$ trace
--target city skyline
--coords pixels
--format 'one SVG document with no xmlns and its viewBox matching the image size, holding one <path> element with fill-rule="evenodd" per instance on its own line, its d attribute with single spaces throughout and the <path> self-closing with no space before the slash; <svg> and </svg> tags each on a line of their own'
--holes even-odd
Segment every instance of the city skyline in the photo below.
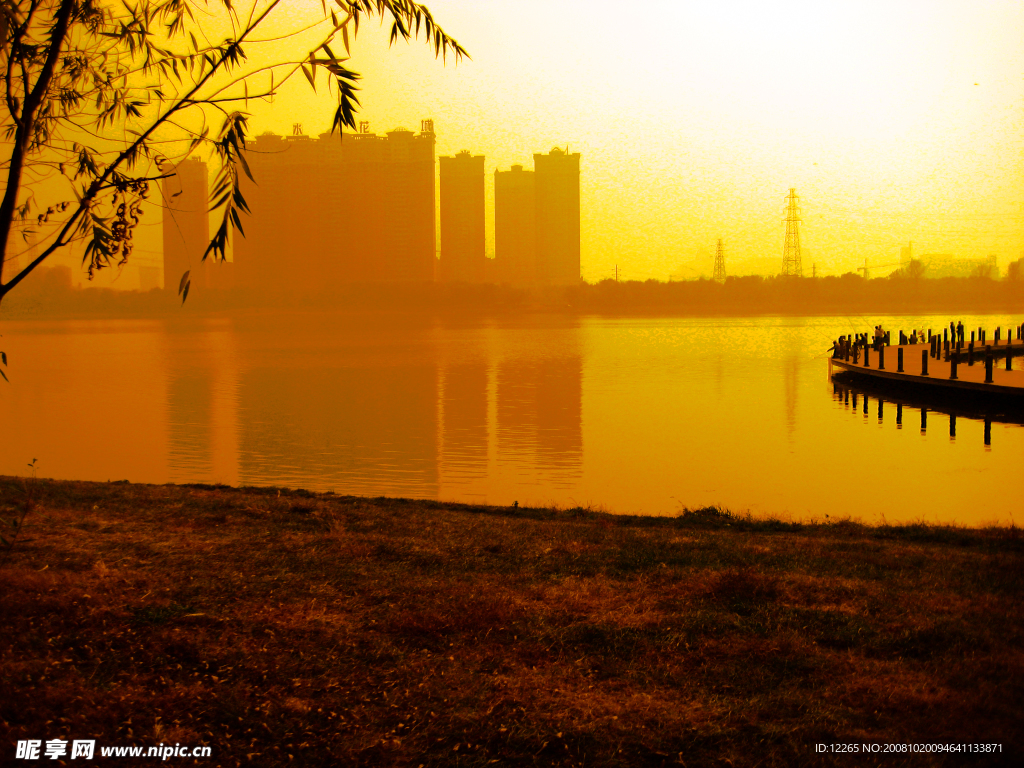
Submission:
<svg viewBox="0 0 1024 768">
<path fill-rule="evenodd" d="M 352 64 L 363 73 L 359 119 L 387 129 L 426 114 L 437 122 L 437 155 L 453 155 L 467 146 L 485 157 L 485 253 L 494 256 L 492 171 L 528 162 L 536 149 L 567 145 L 587 158 L 581 185 L 581 276 L 590 283 L 614 277 L 617 264 L 621 279 L 681 279 L 712 275 L 716 238 L 729 240 L 731 275 L 779 274 L 786 228 L 779 213 L 787 188 L 798 188 L 804 210 L 802 232 L 805 267 L 823 275 L 837 275 L 899 261 L 899 249 L 913 240 L 919 253 L 940 253 L 977 261 L 995 254 L 1001 271 L 1024 253 L 1024 54 L 1018 41 L 1024 25 L 1024 6 L 1017 2 L 833 3 L 788 2 L 768 10 L 736 2 L 707 7 L 680 3 L 652 5 L 658 23 L 597 12 L 584 17 L 579 3 L 470 3 L 446 0 L 433 9 L 474 58 L 440 66 L 426 47 L 400 44 L 390 51 L 386 31 L 367 25 L 352 46 Z M 298 120 L 312 136 L 331 127 L 328 102 L 294 83 L 278 89 L 273 100 L 247 102 L 250 137 L 268 131 L 287 136 Z M 137 232 L 133 262 L 152 266 L 160 244 L 159 206 L 153 203 Z M 93 284 L 136 288 L 129 273 L 100 275 Z M 567 45 L 558 34 L 580 16 L 586 32 Z M 75 253 L 52 260 L 73 267 L 76 283 L 85 284 Z M 184 153 L 185 144 L 167 147 L 171 155 Z M 535 10 L 547 23 L 532 24 Z"/>
<path fill-rule="evenodd" d="M 187 271 L 195 289 L 236 287 L 256 292 L 307 291 L 319 293 L 341 283 L 382 282 L 415 282 L 515 283 L 522 285 L 572 285 L 580 283 L 580 234 L 579 153 L 567 154 L 556 146 L 548 154 L 534 153 L 537 183 L 530 185 L 529 195 L 497 201 L 503 213 L 521 221 L 529 208 L 530 232 L 518 232 L 518 247 L 530 253 L 485 255 L 485 157 L 463 150 L 453 156 L 434 157 L 434 121 L 423 118 L 419 134 L 400 127 L 378 136 L 363 122 L 358 133 L 310 137 L 296 123 L 290 136 L 265 133 L 246 143 L 254 178 L 242 184 L 251 215 L 244 225 L 245 235 L 234 238 L 231 263 L 219 264 L 203 259 L 211 228 L 206 208 L 211 184 L 206 163 L 190 157 L 167 171 L 161 187 L 166 204 L 162 232 L 164 290 L 180 290 L 182 277 Z M 529 271 L 514 263 L 525 257 L 530 261 Z M 146 266 L 140 268 L 140 286 L 148 276 Z"/>
<path fill-rule="evenodd" d="M 387 31 L 369 27 L 352 50 L 352 62 L 363 74 L 362 119 L 390 127 L 421 113 L 437 123 L 439 156 L 470 147 L 487 158 L 486 173 L 528 162 L 533 151 L 557 145 L 581 152 L 587 162 L 581 182 L 583 278 L 592 283 L 613 276 L 616 262 L 625 279 L 712 276 L 716 238 L 730 242 L 730 275 L 780 273 L 786 229 L 780 214 L 788 188 L 797 187 L 804 211 L 802 233 L 805 268 L 816 263 L 819 276 L 855 272 L 867 258 L 876 265 L 898 261 L 900 247 L 913 240 L 921 253 L 953 253 L 962 259 L 997 255 L 1001 269 L 1024 252 L 1024 48 L 1018 43 L 1024 26 L 1024 6 L 1016 2 L 787 2 L 770 6 L 739 2 L 704 4 L 654 2 L 650 14 L 630 16 L 603 4 L 447 0 L 431 8 L 466 47 L 473 59 L 438 67 L 427 49 L 413 44 L 388 47 Z M 287 131 L 297 110 L 328 126 L 329 115 L 301 85 L 253 108 L 253 131 Z M 564 30 L 579 29 L 568 41 Z"/>
</svg>

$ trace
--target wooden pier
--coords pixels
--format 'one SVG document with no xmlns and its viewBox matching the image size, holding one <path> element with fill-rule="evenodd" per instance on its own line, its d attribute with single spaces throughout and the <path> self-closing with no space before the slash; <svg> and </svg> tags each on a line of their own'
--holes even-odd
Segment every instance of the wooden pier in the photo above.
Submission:
<svg viewBox="0 0 1024 768">
<path fill-rule="evenodd" d="M 1001 340 L 998 333 L 989 338 L 984 331 L 978 330 L 974 342 L 959 348 L 946 337 L 938 333 L 922 343 L 873 346 L 866 335 L 850 343 L 837 346 L 830 361 L 830 371 L 839 370 L 879 380 L 886 380 L 931 391 L 940 390 L 950 394 L 958 392 L 1024 398 L 1024 342 L 1021 338 L 1024 325 L 1014 329 L 1006 329 L 1006 334 Z"/>
</svg>

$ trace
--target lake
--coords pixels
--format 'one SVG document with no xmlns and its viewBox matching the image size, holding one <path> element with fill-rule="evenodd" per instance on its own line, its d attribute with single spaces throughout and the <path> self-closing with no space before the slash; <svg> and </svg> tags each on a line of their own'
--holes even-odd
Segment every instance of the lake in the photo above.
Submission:
<svg viewBox="0 0 1024 768">
<path fill-rule="evenodd" d="M 933 411 L 923 431 L 918 409 L 889 402 L 853 405 L 828 377 L 828 349 L 838 335 L 868 331 L 878 322 L 891 331 L 948 327 L 949 319 L 962 319 L 967 329 L 1017 326 L 1022 318 L 1007 316 L 920 317 L 638 318 L 527 316 L 514 321 L 430 319 L 368 315 L 266 312 L 227 319 L 2 322 L 2 346 L 8 355 L 10 384 L 0 383 L 0 414 L 4 425 L 0 473 L 26 475 L 34 458 L 39 477 L 160 483 L 191 482 L 287 486 L 343 494 L 400 496 L 504 505 L 588 506 L 615 513 L 668 515 L 704 504 L 790 519 L 858 519 L 868 522 L 1010 523 L 1024 507 L 1019 476 L 1024 450 L 1024 426 L 996 421 L 987 430 L 983 421 L 959 417 L 952 437 L 947 415 Z"/>
</svg>

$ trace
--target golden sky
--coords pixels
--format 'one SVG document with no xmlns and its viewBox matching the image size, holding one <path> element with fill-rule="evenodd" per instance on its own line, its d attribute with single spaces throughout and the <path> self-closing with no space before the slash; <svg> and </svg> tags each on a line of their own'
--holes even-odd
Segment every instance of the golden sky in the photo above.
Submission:
<svg viewBox="0 0 1024 768">
<path fill-rule="evenodd" d="M 660 1 L 637 4 L 574 0 L 429 0 L 435 19 L 471 53 L 472 60 L 442 65 L 423 42 L 388 47 L 386 29 L 367 23 L 353 45 L 351 66 L 363 74 L 362 115 L 378 133 L 401 125 L 416 130 L 422 117 L 435 120 L 439 156 L 465 149 L 486 156 L 488 196 L 493 195 L 493 170 L 517 163 L 532 167 L 532 154 L 559 146 L 582 152 L 582 273 L 589 282 L 611 277 L 617 264 L 624 279 L 711 276 L 716 238 L 726 239 L 728 272 L 776 274 L 782 266 L 784 197 L 795 186 L 803 206 L 804 273 L 841 274 L 868 262 L 886 274 L 909 240 L 919 255 L 942 252 L 972 259 L 997 254 L 1000 267 L 1024 254 L 1024 8 L 1023 0 Z M 312 135 L 329 128 L 334 106 L 322 87 L 316 96 L 300 76 L 271 105 L 250 102 L 253 132 L 289 133 L 297 121 Z M 277 28 L 321 5 L 317 0 L 292 0 Z M 488 250 L 493 255 L 493 208 L 488 202 Z"/>
<path fill-rule="evenodd" d="M 725 237 L 732 271 L 778 273 L 782 265 L 784 197 L 792 186 L 802 198 L 805 271 L 840 274 L 868 262 L 882 266 L 899 260 L 899 247 L 913 240 L 916 252 L 978 257 L 996 253 L 1001 267 L 1024 254 L 1024 7 L 1022 0 L 923 0 L 655 2 L 632 4 L 570 0 L 435 0 L 428 3 L 437 21 L 469 51 L 473 60 L 442 66 L 424 44 L 402 44 L 388 52 L 386 34 L 374 25 L 363 28 L 353 49 L 353 66 L 364 74 L 363 116 L 377 132 L 403 125 L 415 130 L 424 116 L 435 119 L 439 155 L 466 149 L 486 155 L 486 172 L 532 162 L 532 154 L 559 145 L 582 153 L 582 275 L 591 282 L 611 275 L 617 262 L 623 276 L 638 279 L 711 275 L 716 238 Z M 309 134 L 329 127 L 330 105 L 318 107 L 304 82 L 270 106 L 253 109 L 255 131 L 289 132 L 298 113 Z"/>
</svg>

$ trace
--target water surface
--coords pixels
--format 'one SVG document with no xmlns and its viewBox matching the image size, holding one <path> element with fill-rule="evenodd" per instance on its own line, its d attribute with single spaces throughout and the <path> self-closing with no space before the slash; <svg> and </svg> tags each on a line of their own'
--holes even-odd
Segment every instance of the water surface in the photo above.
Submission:
<svg viewBox="0 0 1024 768">
<path fill-rule="evenodd" d="M 855 407 L 828 379 L 827 349 L 839 334 L 884 327 L 941 329 L 951 317 L 649 319 L 530 317 L 515 321 L 459 322 L 367 316 L 266 313 L 234 320 L 8 322 L 2 327 L 12 383 L 0 390 L 0 416 L 5 426 L 0 453 L 0 473 L 21 475 L 34 457 L 40 476 L 73 479 L 278 485 L 349 494 L 400 496 L 491 503 L 583 505 L 619 513 L 666 514 L 706 504 L 782 517 L 1007 524 L 1023 504 L 1017 475 L 1024 452 L 1024 427 L 993 422 L 986 441 L 983 421 L 960 417 L 952 437 L 946 415 L 934 412 L 922 431 L 918 409 L 887 404 Z M 962 317 L 967 328 L 1017 325 L 1012 316 Z"/>
</svg>

